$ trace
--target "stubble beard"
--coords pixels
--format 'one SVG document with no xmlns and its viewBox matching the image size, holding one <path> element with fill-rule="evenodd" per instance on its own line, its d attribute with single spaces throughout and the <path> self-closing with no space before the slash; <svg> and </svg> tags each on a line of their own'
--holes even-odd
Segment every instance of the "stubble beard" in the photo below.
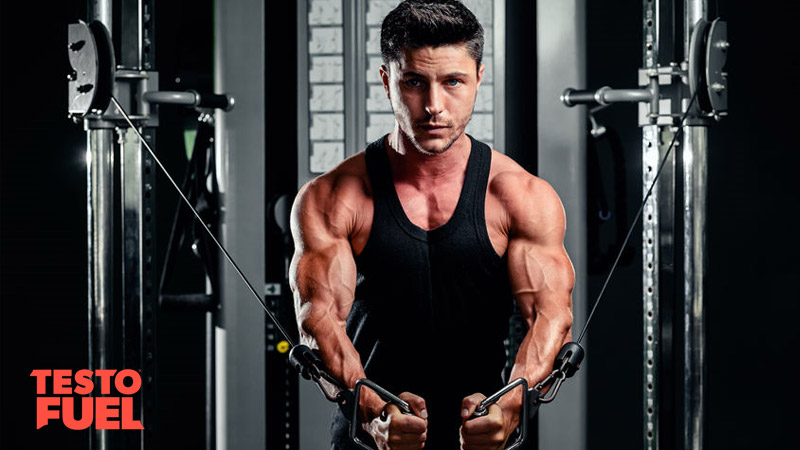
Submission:
<svg viewBox="0 0 800 450">
<path fill-rule="evenodd" d="M 422 146 L 414 137 L 408 134 L 400 128 L 399 129 L 400 131 L 407 140 L 412 143 L 416 150 L 420 153 L 427 156 L 432 156 L 439 155 L 444 153 L 451 148 L 454 143 L 460 138 L 464 131 L 463 128 L 442 148 L 431 149 L 427 149 Z"/>
<path fill-rule="evenodd" d="M 434 156 L 442 154 L 449 150 L 456 141 L 464 134 L 466 126 L 471 119 L 472 114 L 470 114 L 464 123 L 457 125 L 458 132 L 452 137 L 446 145 L 440 148 L 432 149 L 426 149 L 418 142 L 414 136 L 408 133 L 401 126 L 397 126 L 399 131 L 414 147 L 421 154 L 428 156 Z M 411 125 L 411 129 L 414 130 L 414 125 Z"/>
</svg>

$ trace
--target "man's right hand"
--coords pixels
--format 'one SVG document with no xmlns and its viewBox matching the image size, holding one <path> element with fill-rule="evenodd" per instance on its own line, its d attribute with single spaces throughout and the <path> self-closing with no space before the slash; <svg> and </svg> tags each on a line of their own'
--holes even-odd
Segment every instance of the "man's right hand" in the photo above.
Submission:
<svg viewBox="0 0 800 450">
<path fill-rule="evenodd" d="M 393 450 L 420 449 L 424 447 L 427 434 L 427 413 L 424 399 L 414 394 L 405 392 L 397 396 L 410 405 L 415 415 L 403 414 L 399 407 L 391 403 L 387 403 L 378 417 L 365 424 L 365 429 L 374 439 L 380 450 Z"/>
</svg>

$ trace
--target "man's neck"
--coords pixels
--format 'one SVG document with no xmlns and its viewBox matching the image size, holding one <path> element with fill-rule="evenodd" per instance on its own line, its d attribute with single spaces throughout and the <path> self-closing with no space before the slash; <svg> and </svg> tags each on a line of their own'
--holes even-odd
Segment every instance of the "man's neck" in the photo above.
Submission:
<svg viewBox="0 0 800 450">
<path fill-rule="evenodd" d="M 430 182 L 455 177 L 462 177 L 465 172 L 471 148 L 471 142 L 468 136 L 464 133 L 443 153 L 432 155 L 425 154 L 419 151 L 396 126 L 387 139 L 390 163 L 395 181 L 402 181 L 414 184 Z"/>
</svg>

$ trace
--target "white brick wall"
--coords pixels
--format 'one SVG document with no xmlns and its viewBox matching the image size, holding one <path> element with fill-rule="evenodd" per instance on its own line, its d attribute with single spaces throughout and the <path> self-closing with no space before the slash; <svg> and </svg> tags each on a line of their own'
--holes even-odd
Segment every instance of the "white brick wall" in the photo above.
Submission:
<svg viewBox="0 0 800 450">
<path fill-rule="evenodd" d="M 307 106 L 309 111 L 310 125 L 308 133 L 310 154 L 309 159 L 309 170 L 313 173 L 322 173 L 332 168 L 344 158 L 344 137 L 345 133 L 344 98 L 345 83 L 344 58 L 343 0 L 308 0 L 308 41 L 309 63 L 308 75 L 309 85 L 309 101 Z"/>
<path fill-rule="evenodd" d="M 333 168 L 344 159 L 344 144 L 341 142 L 314 142 L 311 149 L 311 153 L 309 161 L 311 172 L 318 173 L 323 173 Z"/>
<path fill-rule="evenodd" d="M 315 25 L 341 25 L 343 17 L 342 10 L 342 0 L 309 0 L 308 7 L 308 24 L 312 26 Z"/>
<path fill-rule="evenodd" d="M 344 140 L 344 113 L 337 114 L 311 114 L 311 126 L 309 132 L 309 137 L 312 141 L 329 140 Z"/>
<path fill-rule="evenodd" d="M 327 83 L 336 82 L 340 83 L 344 82 L 344 64 L 342 56 L 311 56 L 309 64 L 309 83 Z"/>
</svg>

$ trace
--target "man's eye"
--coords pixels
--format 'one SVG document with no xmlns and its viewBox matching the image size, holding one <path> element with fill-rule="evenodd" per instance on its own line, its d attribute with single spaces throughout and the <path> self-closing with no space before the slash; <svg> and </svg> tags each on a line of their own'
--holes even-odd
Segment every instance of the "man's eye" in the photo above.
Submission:
<svg viewBox="0 0 800 450">
<path fill-rule="evenodd" d="M 448 86 L 453 86 L 451 87 L 457 86 L 461 84 L 460 80 L 455 79 L 451 79 L 446 82 Z"/>
<path fill-rule="evenodd" d="M 408 79 L 404 82 L 406 86 L 411 87 L 417 87 L 421 85 L 421 84 L 420 80 L 416 79 Z"/>
</svg>

